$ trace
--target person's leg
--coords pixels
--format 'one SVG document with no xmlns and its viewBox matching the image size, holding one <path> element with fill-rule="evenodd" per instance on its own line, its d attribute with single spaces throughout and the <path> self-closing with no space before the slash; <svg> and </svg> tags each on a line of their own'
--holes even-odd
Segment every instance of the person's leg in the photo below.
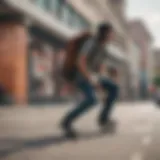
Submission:
<svg viewBox="0 0 160 160">
<path fill-rule="evenodd" d="M 104 101 L 104 105 L 100 114 L 99 119 L 99 124 L 101 125 L 105 125 L 109 119 L 110 114 L 111 116 L 111 112 L 113 109 L 114 102 L 115 102 L 118 96 L 118 86 L 112 81 L 108 79 L 102 79 L 101 82 L 101 84 L 103 88 L 106 92 L 107 97 L 106 98 Z"/>
<path fill-rule="evenodd" d="M 66 115 L 63 121 L 63 125 L 66 130 L 71 130 L 71 126 L 73 122 L 77 118 L 92 107 L 96 102 L 96 98 L 94 88 L 90 83 L 89 85 L 89 82 L 82 78 L 78 80 L 78 84 L 77 85 L 78 87 L 81 91 L 84 97 L 84 100 L 70 112 Z"/>
</svg>

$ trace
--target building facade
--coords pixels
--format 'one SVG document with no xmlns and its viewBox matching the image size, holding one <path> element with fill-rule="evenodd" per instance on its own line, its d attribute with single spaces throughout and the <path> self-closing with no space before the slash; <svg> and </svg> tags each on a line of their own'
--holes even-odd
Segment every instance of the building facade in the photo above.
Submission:
<svg viewBox="0 0 160 160">
<path fill-rule="evenodd" d="M 159 75 L 160 75 L 160 49 L 154 49 L 153 57 L 154 61 L 153 59 L 154 63 L 154 68 L 153 66 L 154 70 L 154 76 Z"/>
<path fill-rule="evenodd" d="M 77 31 L 73 31 L 69 26 L 65 26 L 63 21 L 58 20 L 58 18 L 54 18 L 51 14 L 46 12 L 39 3 L 35 5 L 35 2 L 26 0 L 22 1 L 16 0 L 17 1 L 7 0 L 0 4 L 4 10 L 1 10 L 0 17 L 0 26 L 3 31 L 3 38 L 1 35 L 1 43 L 0 47 L 1 53 L 1 62 L 0 73 L 1 79 L 0 84 L 2 84 L 6 91 L 14 98 L 17 103 L 38 102 L 54 102 L 57 100 L 68 99 L 67 95 L 68 96 L 72 94 L 70 90 L 60 77 L 60 73 L 61 63 L 64 57 L 64 50 L 65 44 L 68 40 L 68 38 L 72 37 Z M 82 20 L 82 26 L 84 22 L 80 16 L 80 25 Z M 82 27 L 75 24 L 73 27 Z M 7 68 L 7 72 L 5 72 Z M 12 38 L 11 40 L 10 35 Z"/>
<path fill-rule="evenodd" d="M 133 37 L 128 37 L 128 47 L 129 55 L 130 71 L 130 93 L 129 93 L 132 100 L 139 100 L 140 98 L 140 81 L 141 65 L 141 51 L 138 44 L 136 44 L 136 42 L 131 38 Z"/>
<path fill-rule="evenodd" d="M 118 1 L 104 0 L 99 1 L 97 0 L 92 1 L 88 0 L 75 1 L 73 0 L 68 0 L 68 3 L 74 7 L 77 11 L 79 13 L 88 20 L 88 21 L 91 25 L 92 26 L 96 26 L 101 22 L 105 21 L 109 22 L 113 25 L 115 32 L 115 37 L 114 42 L 107 47 L 107 48 L 114 58 L 115 59 L 111 62 L 107 62 L 115 66 L 119 72 L 120 78 L 119 76 L 120 82 L 120 99 L 128 99 L 129 85 L 130 85 L 128 80 L 129 76 L 128 63 L 128 58 L 127 37 L 127 33 L 126 26 L 127 26 L 125 22 L 126 1 L 122 0 Z"/>
<path fill-rule="evenodd" d="M 128 79 L 129 77 L 127 48 L 125 24 L 125 14 L 122 8 L 125 6 L 124 1 L 112 4 L 111 1 L 89 1 L 85 0 L 77 1 L 70 0 L 66 1 L 62 0 L 6 0 L 1 3 L 3 9 L 0 14 L 0 26 L 6 28 L 6 32 L 1 40 L 1 44 L 7 44 L 7 48 L 0 47 L 4 53 L 8 52 L 11 56 L 3 55 L 7 62 L 3 63 L 3 68 L 7 67 L 13 71 L 8 72 L 10 77 L 6 74 L 4 77 L 2 72 L 0 70 L 1 82 L 10 94 L 15 98 L 17 102 L 40 101 L 52 102 L 62 98 L 67 99 L 75 95 L 75 91 L 70 88 L 65 83 L 62 78 L 60 70 L 62 66 L 62 62 L 65 57 L 64 47 L 69 38 L 75 35 L 80 31 L 86 29 L 93 29 L 99 22 L 108 21 L 112 23 L 115 29 L 116 39 L 107 49 L 110 55 L 110 58 L 107 63 L 114 66 L 118 69 L 120 77 L 120 91 L 121 89 L 120 98 L 124 100 L 127 98 L 129 90 L 129 83 Z M 17 39 L 14 43 L 9 39 L 8 35 L 12 35 L 12 39 Z M 114 14 L 113 9 L 117 4 L 117 10 Z M 9 65 L 11 60 L 14 62 L 11 67 Z M 12 57 L 12 60 L 10 58 L 7 60 L 8 57 Z M 10 52 L 10 48 L 12 48 L 12 52 Z M 121 6 L 119 11 L 118 6 Z M 119 20 L 120 17 L 123 21 Z M 118 14 L 121 13 L 121 16 Z"/>
<path fill-rule="evenodd" d="M 138 46 L 140 50 L 141 53 L 140 64 L 141 67 L 140 68 L 141 73 L 140 74 L 140 94 L 141 98 L 145 99 L 148 98 L 149 94 L 149 89 L 152 83 L 153 75 L 153 57 L 152 44 L 153 40 L 152 35 L 148 29 L 146 27 L 143 21 L 139 20 L 135 20 L 131 22 L 130 21 L 129 27 L 131 35 L 134 40 Z"/>
</svg>

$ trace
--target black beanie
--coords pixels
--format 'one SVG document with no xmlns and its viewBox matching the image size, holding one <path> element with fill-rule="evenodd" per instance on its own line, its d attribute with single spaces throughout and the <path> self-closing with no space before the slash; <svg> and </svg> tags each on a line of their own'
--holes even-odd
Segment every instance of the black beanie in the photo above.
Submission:
<svg viewBox="0 0 160 160">
<path fill-rule="evenodd" d="M 109 23 L 103 23 L 99 25 L 97 29 L 97 36 L 100 42 L 101 40 L 103 42 L 106 38 L 107 36 L 113 29 L 112 25 Z"/>
<path fill-rule="evenodd" d="M 101 34 L 106 33 L 107 33 L 111 31 L 112 31 L 113 28 L 111 24 L 109 23 L 101 23 L 100 25 L 99 23 L 98 29 L 98 33 L 100 34 L 103 33 Z"/>
</svg>

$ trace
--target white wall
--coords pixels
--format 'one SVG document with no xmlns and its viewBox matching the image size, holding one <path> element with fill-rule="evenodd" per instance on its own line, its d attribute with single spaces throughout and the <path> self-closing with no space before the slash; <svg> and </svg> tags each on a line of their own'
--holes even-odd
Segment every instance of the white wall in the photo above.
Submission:
<svg viewBox="0 0 160 160">
<path fill-rule="evenodd" d="M 149 83 L 150 86 L 152 83 L 152 82 L 154 74 L 154 55 L 153 51 L 151 47 L 148 48 L 148 53 L 147 58 L 148 56 L 147 61 L 147 71 Z"/>
<path fill-rule="evenodd" d="M 129 40 L 128 42 L 129 58 L 130 69 L 131 81 L 132 79 L 131 83 L 132 87 L 136 87 L 137 88 L 139 83 L 140 73 L 141 69 L 140 71 L 140 67 L 141 53 L 138 47 L 134 42 L 135 41 Z"/>
</svg>

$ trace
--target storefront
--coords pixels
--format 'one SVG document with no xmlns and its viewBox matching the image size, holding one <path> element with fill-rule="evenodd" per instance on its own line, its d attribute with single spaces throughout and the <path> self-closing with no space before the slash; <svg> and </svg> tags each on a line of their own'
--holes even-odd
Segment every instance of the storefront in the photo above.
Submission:
<svg viewBox="0 0 160 160">
<path fill-rule="evenodd" d="M 0 83 L 4 86 L 8 93 L 12 96 L 16 103 L 46 102 L 50 102 L 61 101 L 67 99 L 70 95 L 71 91 L 68 86 L 64 81 L 61 74 L 61 69 L 63 64 L 63 60 L 65 56 L 64 47 L 65 47 L 65 43 L 71 35 L 76 34 L 68 28 L 62 25 L 58 20 L 54 20 L 44 12 L 40 10 L 35 6 L 30 4 L 28 1 L 23 1 L 20 5 L 17 0 L 13 0 L 6 1 L 8 7 L 12 11 L 1 13 L 0 19 L 1 23 L 0 25 L 3 36 L 1 36 L 1 43 L 0 47 L 1 53 L 5 60 L 1 59 L 1 64 L 0 73 L 1 79 Z"/>
<path fill-rule="evenodd" d="M 27 53 L 26 55 L 27 47 L 27 32 L 26 27 L 21 23 L 21 18 L 22 17 L 17 14 L 1 14 L 0 17 L 0 47 L 0 85 L 3 89 L 7 95 L 11 99 L 17 103 L 25 103 L 27 100 L 27 96 L 26 92 L 27 88 L 27 79 L 26 75 L 27 67 Z"/>
<path fill-rule="evenodd" d="M 15 0 L 7 0 L 9 5 L 15 9 L 19 14 L 17 15 L 22 15 L 22 19 L 19 20 L 11 25 L 7 21 L 6 23 L 11 27 L 8 32 L 11 36 L 11 30 L 13 35 L 11 39 L 6 40 L 6 44 L 10 44 L 12 48 L 12 53 L 8 48 L 7 52 L 11 55 L 13 62 L 12 68 L 8 65 L 11 71 L 9 72 L 12 73 L 12 77 L 8 79 L 7 75 L 3 82 L 6 82 L 5 79 L 9 80 L 6 85 L 10 85 L 8 90 L 10 91 L 17 102 L 31 103 L 33 102 L 37 103 L 38 102 L 53 102 L 73 99 L 75 95 L 75 90 L 70 88 L 65 82 L 62 75 L 61 69 L 63 65 L 63 61 L 65 57 L 65 52 L 64 47 L 69 38 L 77 34 L 77 31 L 71 29 L 66 27 L 59 21 L 50 16 L 44 12 L 36 8 L 36 6 L 32 5 L 27 1 L 22 1 L 20 6 Z M 122 79 L 126 73 L 124 71 L 122 75 L 123 68 L 128 68 L 121 64 L 126 64 L 121 56 L 116 50 L 113 50 L 108 52 L 110 52 L 112 64 L 116 65 L 116 67 L 120 73 Z M 121 79 L 122 84 L 126 84 L 126 80 Z M 10 64 L 10 58 L 6 64 Z M 121 89 L 126 88 L 122 86 Z M 16 38 L 19 41 L 15 41 Z M 10 43 L 7 41 L 10 40 Z"/>
<path fill-rule="evenodd" d="M 67 99 L 71 96 L 72 92 L 69 87 L 65 82 L 62 75 L 62 71 L 63 61 L 65 57 L 65 50 L 64 50 L 66 42 L 64 39 L 51 35 L 44 30 L 39 27 L 35 26 L 31 27 L 30 26 L 29 33 L 29 51 L 28 49 L 29 55 L 29 61 L 28 65 L 29 69 L 29 87 L 28 94 L 30 103 L 31 102 L 49 102 L 62 101 Z"/>
</svg>

